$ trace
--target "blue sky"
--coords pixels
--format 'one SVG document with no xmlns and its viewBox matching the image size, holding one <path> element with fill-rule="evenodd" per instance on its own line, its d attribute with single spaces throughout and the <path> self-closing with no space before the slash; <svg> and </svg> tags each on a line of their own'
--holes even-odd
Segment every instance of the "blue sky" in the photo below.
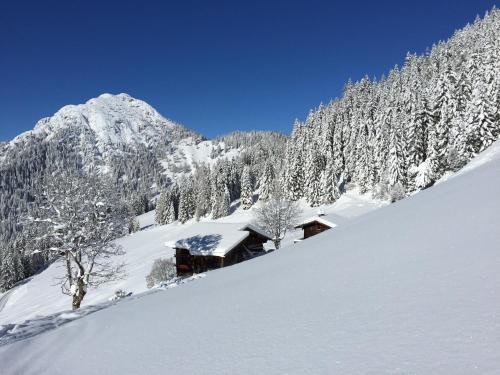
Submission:
<svg viewBox="0 0 500 375">
<path fill-rule="evenodd" d="M 268 129 L 289 132 L 294 118 L 304 118 L 309 110 L 339 95 L 347 79 L 357 80 L 364 75 L 379 76 L 403 61 L 407 51 L 422 53 L 435 42 L 448 38 L 456 30 L 493 7 L 495 1 L 484 0 L 358 1 L 190 1 L 121 1 L 67 0 L 22 1 L 7 0 L 0 2 L 0 140 L 10 139 L 22 131 L 31 129 L 39 118 L 50 116 L 64 105 L 80 103 L 106 92 L 115 93 L 126 92 L 151 104 L 163 115 L 211 137 L 235 130 Z"/>
</svg>

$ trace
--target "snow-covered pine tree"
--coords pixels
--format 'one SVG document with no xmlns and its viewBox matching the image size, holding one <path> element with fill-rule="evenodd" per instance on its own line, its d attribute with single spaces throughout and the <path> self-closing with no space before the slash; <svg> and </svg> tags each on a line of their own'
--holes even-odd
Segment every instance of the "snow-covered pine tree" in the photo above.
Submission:
<svg viewBox="0 0 500 375">
<path fill-rule="evenodd" d="M 304 171 L 303 148 L 304 139 L 302 125 L 296 120 L 294 124 L 290 142 L 287 145 L 287 159 L 288 163 L 287 184 L 287 192 L 292 200 L 297 200 L 303 197 L 304 187 Z"/>
<path fill-rule="evenodd" d="M 194 217 L 196 209 L 196 204 L 195 200 L 193 182 L 192 177 L 187 177 L 189 178 L 184 179 L 180 185 L 181 186 L 179 204 L 179 211 L 178 218 L 181 223 L 184 223 L 190 219 Z"/>
<path fill-rule="evenodd" d="M 264 169 L 259 180 L 259 200 L 268 200 L 270 192 L 273 182 L 276 177 L 272 161 L 267 160 L 264 165 Z"/>
<path fill-rule="evenodd" d="M 19 253 L 14 247 L 10 247 L 4 250 L 2 262 L 0 268 L 0 291 L 4 292 L 13 287 L 15 283 L 24 278 L 24 271 L 23 266 L 20 259 Z"/>
<path fill-rule="evenodd" d="M 248 209 L 252 206 L 253 202 L 253 194 L 252 181 L 250 173 L 250 168 L 248 165 L 244 165 L 241 177 L 241 205 L 244 210 Z"/>
<path fill-rule="evenodd" d="M 306 162 L 306 183 L 305 187 L 306 191 L 306 197 L 311 206 L 317 206 L 321 204 L 323 199 L 322 195 L 323 189 L 321 177 L 325 167 L 324 157 L 319 153 L 317 145 L 314 145 L 307 154 L 308 158 Z"/>
<path fill-rule="evenodd" d="M 404 146 L 403 133 L 400 125 L 400 122 L 396 120 L 395 122 L 397 125 L 393 127 L 390 136 L 390 144 L 388 166 L 388 181 L 390 188 L 396 185 L 400 185 L 404 188 L 406 185 L 406 170 L 404 150 Z"/>
<path fill-rule="evenodd" d="M 224 193 L 220 202 L 220 206 L 218 210 L 219 217 L 223 217 L 229 215 L 230 211 L 230 206 L 231 202 L 229 190 L 228 189 L 226 185 L 224 192 Z"/>
<path fill-rule="evenodd" d="M 156 205 L 155 214 L 155 222 L 160 225 L 166 224 L 165 221 L 165 213 L 167 202 L 167 195 L 166 191 L 162 191 L 159 197 Z"/>
<path fill-rule="evenodd" d="M 435 142 L 431 145 L 434 147 L 432 156 L 434 157 L 433 163 L 435 176 L 440 177 L 449 169 L 448 158 L 450 139 L 450 134 L 452 130 L 453 119 L 456 113 L 458 102 L 455 91 L 456 81 L 456 76 L 450 65 L 447 64 L 444 71 L 438 80 L 435 89 L 434 110 L 434 115 L 437 120 L 435 132 Z"/>
<path fill-rule="evenodd" d="M 499 131 L 498 116 L 498 110 L 495 92 L 498 96 L 499 89 L 494 87 L 495 79 L 490 75 L 484 80 L 479 80 L 474 83 L 474 87 L 471 95 L 471 99 L 467 108 L 468 117 L 466 122 L 467 126 L 466 147 L 467 152 L 472 156 L 486 149 L 498 136 Z"/>
<path fill-rule="evenodd" d="M 332 157 L 328 157 L 325 168 L 321 175 L 322 199 L 321 203 L 326 204 L 330 204 L 335 202 L 340 196 L 340 192 L 338 184 L 337 172 L 335 168 L 335 164 Z"/>
<path fill-rule="evenodd" d="M 203 164 L 197 167 L 194 175 L 195 187 L 195 191 L 196 209 L 195 216 L 197 220 L 211 213 L 211 197 L 212 193 L 211 189 L 212 185 L 210 179 L 211 174 L 210 167 Z"/>
<path fill-rule="evenodd" d="M 167 224 L 173 223 L 176 219 L 174 203 L 171 193 L 168 196 L 167 202 L 164 219 L 164 223 Z"/>
</svg>

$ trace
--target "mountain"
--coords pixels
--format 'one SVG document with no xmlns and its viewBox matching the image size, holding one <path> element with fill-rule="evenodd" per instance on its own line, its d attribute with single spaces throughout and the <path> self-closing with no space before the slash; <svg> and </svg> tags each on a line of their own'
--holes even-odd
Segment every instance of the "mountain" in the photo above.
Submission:
<svg viewBox="0 0 500 375">
<path fill-rule="evenodd" d="M 272 153 L 284 151 L 286 137 L 277 133 L 265 132 L 236 133 L 213 140 L 208 140 L 198 133 L 165 118 L 149 105 L 126 94 L 104 94 L 79 105 L 69 105 L 62 108 L 52 116 L 39 121 L 32 130 L 19 135 L 11 141 L 0 144 L 0 264 L 3 248 L 10 247 L 25 270 L 17 272 L 16 281 L 32 274 L 40 265 L 32 265 L 30 246 L 16 244 L 28 231 L 23 231 L 22 218 L 30 208 L 32 215 L 36 215 L 39 207 L 38 198 L 44 185 L 44 179 L 68 171 L 97 171 L 113 185 L 115 191 L 139 214 L 154 209 L 154 198 L 163 190 L 176 185 L 193 174 L 202 165 L 212 167 L 218 163 L 218 169 L 231 174 L 233 187 L 230 192 L 233 200 L 238 196 L 239 171 L 242 167 L 242 158 L 253 165 L 256 172 L 261 169 L 258 164 Z M 12 279 L 4 285 L 11 286 Z M 45 259 L 44 264 L 51 260 Z"/>
<path fill-rule="evenodd" d="M 14 143 L 28 136 L 42 136 L 46 141 L 56 136 L 60 131 L 70 129 L 82 138 L 82 142 L 93 142 L 102 155 L 122 147 L 137 148 L 141 146 L 153 148 L 171 142 L 190 137 L 195 141 L 203 140 L 202 136 L 182 126 L 164 118 L 152 107 L 145 102 L 123 93 L 118 95 L 104 94 L 89 100 L 85 104 L 65 106 L 51 117 L 40 120 L 32 131 L 23 134 L 15 139 Z"/>
<path fill-rule="evenodd" d="M 168 184 L 161 161 L 169 155 L 175 152 L 179 143 L 195 145 L 204 140 L 202 136 L 161 116 L 156 110 L 143 101 L 133 98 L 126 94 L 113 95 L 104 94 L 83 104 L 65 106 L 51 117 L 40 120 L 33 130 L 22 134 L 11 141 L 3 144 L 0 150 L 0 216 L 3 224 L 2 233 L 4 239 L 15 233 L 18 228 L 13 224 L 26 209 L 43 177 L 63 170 L 96 168 L 113 175 L 119 189 L 127 196 L 135 194 L 146 194 L 149 198 L 154 192 L 149 190 L 154 183 L 160 186 Z"/>
<path fill-rule="evenodd" d="M 95 313 L 81 312 L 67 313 L 9 328 L 10 338 L 0 349 L 0 360 L 5 374 L 76 374 L 101 373 L 126 375 L 139 373 L 162 374 L 181 369 L 184 373 L 230 374 L 319 374 L 332 373 L 351 374 L 384 373 L 407 374 L 495 374 L 500 367 L 498 352 L 500 333 L 498 286 L 499 282 L 500 198 L 497 193 L 500 186 L 500 143 L 497 142 L 456 175 L 420 193 L 365 215 L 351 222 L 265 256 L 227 268 L 207 273 L 205 277 L 179 287 L 129 299 Z M 27 339 L 30 329 L 43 333 Z"/>
<path fill-rule="evenodd" d="M 24 133 L 18 136 L 10 142 L 4 144 L 0 153 L 3 157 L 3 161 L 0 166 L 4 169 L 15 163 L 20 150 L 43 144 L 47 148 L 56 143 L 63 148 L 73 148 L 76 155 L 82 167 L 99 166 L 107 169 L 112 167 L 111 163 L 129 158 L 128 156 L 140 153 L 148 153 L 157 158 L 164 158 L 175 150 L 180 141 L 184 144 L 195 145 L 205 140 L 201 135 L 183 126 L 166 119 L 162 116 L 152 107 L 143 101 L 133 98 L 127 94 L 104 94 L 98 97 L 88 100 L 85 104 L 75 105 L 68 105 L 62 108 L 52 116 L 38 121 L 33 130 Z M 61 163 L 61 159 L 55 161 Z M 142 157 L 147 158 L 147 154 Z"/>
</svg>

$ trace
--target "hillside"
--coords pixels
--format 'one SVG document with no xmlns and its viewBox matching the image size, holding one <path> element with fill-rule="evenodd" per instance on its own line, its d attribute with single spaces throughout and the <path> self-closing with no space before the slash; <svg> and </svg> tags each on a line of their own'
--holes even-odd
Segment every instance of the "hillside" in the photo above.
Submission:
<svg viewBox="0 0 500 375">
<path fill-rule="evenodd" d="M 319 373 L 391 373 L 494 374 L 499 368 L 500 327 L 498 298 L 500 225 L 500 200 L 497 193 L 500 185 L 500 143 L 496 142 L 484 155 L 480 155 L 467 170 L 418 194 L 363 216 L 349 225 L 328 231 L 301 243 L 239 265 L 211 272 L 203 279 L 169 290 L 126 301 L 37 336 L 0 347 L 0 358 L 5 374 L 86 374 L 95 372 L 113 374 L 163 374 L 173 368 L 187 373 L 288 374 Z"/>
<path fill-rule="evenodd" d="M 123 280 L 103 285 L 96 289 L 91 288 L 83 303 L 83 308 L 108 301 L 118 288 L 136 294 L 147 291 L 145 277 L 150 271 L 154 260 L 158 258 L 168 258 L 174 255 L 173 249 L 166 247 L 164 243 L 185 237 L 187 232 L 196 231 L 198 224 L 194 219 L 183 225 L 177 222 L 171 224 L 159 226 L 154 222 L 154 210 L 138 217 L 142 230 L 117 240 L 127 253 L 116 261 L 126 263 L 126 276 Z M 58 313 L 69 309 L 70 305 L 68 296 L 62 294 L 60 288 L 56 281 L 63 270 L 59 262 L 9 291 L 0 295 L 0 324 L 21 323 L 26 320 Z M 325 213 L 336 213 L 347 221 L 351 221 L 366 213 L 382 206 L 387 203 L 371 199 L 368 195 L 360 195 L 354 191 L 344 195 L 341 199 L 334 204 L 322 208 Z M 236 209 L 231 215 L 217 220 L 205 219 L 202 222 L 233 223 L 247 224 L 254 220 L 253 210 Z M 292 244 L 294 239 L 302 236 L 300 229 L 289 232 L 283 243 L 285 246 Z M 308 217 L 317 214 L 317 209 L 308 207 L 304 203 L 302 217 Z"/>
</svg>

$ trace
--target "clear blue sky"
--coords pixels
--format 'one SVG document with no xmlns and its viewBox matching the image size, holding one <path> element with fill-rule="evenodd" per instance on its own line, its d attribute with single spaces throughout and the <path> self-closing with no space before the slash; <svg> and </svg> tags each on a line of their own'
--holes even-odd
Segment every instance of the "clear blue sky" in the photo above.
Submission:
<svg viewBox="0 0 500 375">
<path fill-rule="evenodd" d="M 379 76 L 396 64 L 401 64 L 407 51 L 423 52 L 435 42 L 449 37 L 456 30 L 491 8 L 496 2 L 487 0 L 349 1 L 207 1 L 47 0 L 40 1 L 2 0 L 0 4 L 0 140 L 8 140 L 23 131 L 31 129 L 39 118 L 51 115 L 63 105 L 81 103 L 104 92 L 117 93 L 124 92 L 148 102 L 164 115 L 210 137 L 234 130 L 268 129 L 289 132 L 294 118 L 304 118 L 310 109 L 339 95 L 348 77 L 357 80 L 364 75 Z"/>
</svg>

